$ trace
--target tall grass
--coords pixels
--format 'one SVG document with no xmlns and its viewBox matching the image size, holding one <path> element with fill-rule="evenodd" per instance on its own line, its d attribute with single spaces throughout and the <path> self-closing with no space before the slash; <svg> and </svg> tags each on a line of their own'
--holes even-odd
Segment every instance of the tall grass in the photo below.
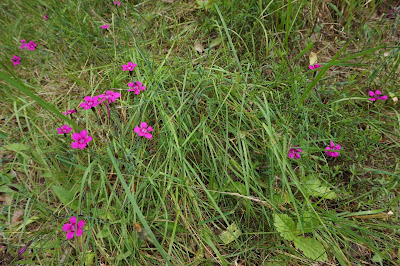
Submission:
<svg viewBox="0 0 400 266">
<path fill-rule="evenodd" d="M 363 262 L 398 265 L 398 248 L 399 114 L 392 100 L 399 92 L 396 76 L 399 62 L 398 44 L 389 37 L 396 31 L 397 20 L 373 20 L 369 18 L 381 6 L 379 2 L 337 1 L 329 5 L 322 1 L 212 1 L 202 8 L 194 1 L 122 3 L 118 8 L 110 1 L 7 1 L 0 4 L 2 70 L 0 76 L 2 115 L 1 137 L 5 144 L 1 149 L 1 197 L 4 205 L 0 218 L 3 247 L 0 252 L 4 263 L 79 264 L 177 265 L 240 264 L 244 265 L 309 264 L 326 256 L 327 263 L 356 264 Z M 110 88 L 116 88 L 123 96 L 112 105 L 109 117 L 105 108 L 98 106 L 95 112 L 79 109 L 71 122 L 60 113 L 77 107 L 85 96 L 103 93 Z M 69 137 L 58 136 L 56 128 L 67 122 L 76 131 L 86 128 L 94 140 L 84 150 L 71 150 Z M 327 28 L 319 33 L 313 27 L 324 20 L 341 25 L 349 37 L 316 41 L 311 38 L 313 34 L 331 34 Z M 61 228 L 72 215 L 86 221 L 84 235 L 69 242 Z M 364 34 L 361 23 L 367 23 L 388 37 L 357 42 L 353 37 Z M 308 244 L 306 238 L 321 244 L 325 255 L 313 258 L 301 249 L 297 240 Z M 153 139 L 139 138 L 133 131 L 143 120 L 154 128 Z M 369 103 L 366 92 L 377 89 L 394 95 L 384 102 Z M 132 79 L 142 81 L 147 88 L 137 96 L 126 92 L 126 83 Z M 220 235 L 235 223 L 242 233 L 226 245 Z M 334 159 L 326 156 L 324 150 L 331 140 L 342 145 L 340 156 Z M 308 70 L 308 54 L 317 51 L 323 68 L 313 71 Z M 18 49 L 21 38 L 38 41 L 38 48 L 30 53 Z M 335 193 L 336 197 L 318 196 L 309 180 L 319 180 L 320 186 Z M 296 144 L 304 150 L 300 160 L 288 159 L 288 150 Z M 139 64 L 131 79 L 120 67 L 129 61 Z M 289 229 L 291 221 L 297 225 L 294 230 L 282 232 L 277 225 L 277 219 L 285 220 Z M 9 60 L 13 54 L 23 54 L 21 65 L 11 68 Z M 22 256 L 15 255 L 29 240 L 34 241 Z M 193 47 L 196 42 L 202 43 L 205 52 L 199 53 Z M 102 24 L 112 24 L 109 30 L 100 29 Z M 41 18 L 46 12 L 50 17 L 45 23 Z"/>
</svg>

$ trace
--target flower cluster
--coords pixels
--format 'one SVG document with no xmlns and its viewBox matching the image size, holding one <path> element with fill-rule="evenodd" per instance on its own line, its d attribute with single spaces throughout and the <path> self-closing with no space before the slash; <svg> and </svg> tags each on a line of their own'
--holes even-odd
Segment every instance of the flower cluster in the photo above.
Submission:
<svg viewBox="0 0 400 266">
<path fill-rule="evenodd" d="M 385 100 L 389 97 L 386 95 L 380 95 L 383 93 L 379 90 L 374 91 L 376 92 L 370 91 L 368 93 L 369 97 L 370 95 L 369 101 L 384 100 Z"/>
<path fill-rule="evenodd" d="M 136 62 L 135 65 L 133 62 L 129 62 L 125 65 L 122 65 L 122 70 L 124 71 L 128 70 L 129 71 L 133 71 L 133 69 L 137 66 Z"/>
<path fill-rule="evenodd" d="M 330 146 L 328 146 L 325 148 L 325 152 L 327 156 L 333 157 L 337 157 L 339 156 L 339 152 L 337 152 L 341 149 L 341 145 L 340 144 L 336 145 L 335 146 L 333 141 L 330 141 Z M 302 149 L 296 148 L 299 146 L 294 146 L 294 147 L 290 149 L 288 153 L 288 157 L 291 158 L 300 159 L 301 155 L 301 154 L 303 151 Z"/>
<path fill-rule="evenodd" d="M 142 85 L 144 84 L 140 83 L 142 82 L 136 81 L 136 83 L 134 82 L 128 83 L 127 85 L 132 88 L 127 90 L 130 91 L 134 91 L 134 92 L 137 96 L 140 92 L 141 91 L 145 90 L 146 87 Z"/>
<path fill-rule="evenodd" d="M 322 67 L 322 65 L 316 64 L 312 64 L 314 65 L 310 65 L 309 68 L 312 70 Z"/>
<path fill-rule="evenodd" d="M 107 29 L 111 26 L 108 24 L 104 24 L 106 25 L 102 25 L 101 28 L 103 29 Z"/>
<path fill-rule="evenodd" d="M 85 224 L 86 223 L 82 220 L 79 220 L 77 223 L 77 217 L 73 216 L 72 216 L 69 221 L 69 223 L 64 224 L 63 228 L 62 228 L 64 232 L 67 232 L 66 237 L 67 239 L 71 239 L 75 236 L 81 236 L 83 233 L 83 228 Z"/>
<path fill-rule="evenodd" d="M 119 1 L 114 1 L 114 4 L 118 6 L 122 5 L 121 4 L 121 2 Z"/>
<path fill-rule="evenodd" d="M 20 48 L 23 49 L 31 50 L 34 51 L 37 45 L 37 44 L 32 41 L 32 40 L 28 43 L 26 43 L 25 39 L 22 39 L 21 42 L 22 44 Z"/>
</svg>

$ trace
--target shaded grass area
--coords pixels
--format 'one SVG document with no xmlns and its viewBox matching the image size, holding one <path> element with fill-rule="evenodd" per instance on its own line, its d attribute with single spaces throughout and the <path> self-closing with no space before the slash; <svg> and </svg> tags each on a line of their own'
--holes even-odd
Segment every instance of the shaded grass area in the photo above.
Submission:
<svg viewBox="0 0 400 266">
<path fill-rule="evenodd" d="M 215 1 L 206 8 L 200 8 L 196 1 L 154 2 L 122 2 L 121 7 L 115 7 L 111 1 L 6 1 L 0 4 L 2 71 L 61 111 L 77 107 L 85 95 L 97 95 L 113 87 L 123 95 L 112 105 L 110 118 L 102 105 L 94 112 L 81 109 L 72 119 L 93 136 L 93 140 L 84 151 L 70 149 L 71 138 L 57 135 L 56 128 L 65 123 L 44 107 L 6 82 L 1 82 L 1 138 L 6 146 L 1 148 L 2 206 L 1 217 L 1 259 L 6 263 L 64 263 L 156 265 L 169 263 L 175 265 L 239 264 L 243 265 L 308 264 L 314 261 L 299 248 L 295 241 L 287 240 L 273 223 L 285 214 L 297 224 L 296 237 L 315 239 L 324 247 L 327 263 L 353 264 L 366 263 L 398 264 L 399 115 L 392 98 L 399 95 L 398 78 L 399 50 L 397 40 L 398 18 L 386 19 L 384 12 L 394 6 L 379 2 L 338 1 L 328 4 L 317 1 Z M 86 221 L 84 236 L 67 242 L 62 226 L 73 214 Z M 154 127 L 153 140 L 139 138 L 132 130 L 143 121 Z M 336 197 L 318 196 L 310 188 L 310 180 L 316 179 L 335 193 Z M 228 245 L 219 236 L 234 222 L 243 233 Z M 126 82 L 140 80 L 148 88 L 138 96 L 127 93 Z M 366 92 L 378 89 L 391 96 L 384 102 L 370 103 Z M 324 150 L 331 140 L 342 145 L 340 156 L 334 159 L 326 156 Z M 319 63 L 324 65 L 320 71 L 308 71 L 308 56 L 311 51 L 318 52 Z M 20 39 L 34 40 L 39 46 L 32 52 L 19 50 Z M 295 144 L 304 149 L 300 160 L 290 160 L 286 154 Z M 137 63 L 133 77 L 121 71 L 121 65 L 129 61 Z M 13 54 L 22 56 L 21 66 L 13 67 L 9 62 Z M 29 241 L 33 242 L 22 256 L 15 255 Z M 195 43 L 201 44 L 203 52 L 195 51 Z M 100 29 L 102 24 L 112 24 L 109 30 Z M 41 21 L 45 13 L 50 17 L 47 21 Z"/>
</svg>

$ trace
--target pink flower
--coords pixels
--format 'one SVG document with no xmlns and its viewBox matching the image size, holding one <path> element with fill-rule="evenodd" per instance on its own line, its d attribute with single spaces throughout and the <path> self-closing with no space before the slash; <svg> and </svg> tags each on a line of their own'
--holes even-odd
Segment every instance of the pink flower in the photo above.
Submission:
<svg viewBox="0 0 400 266">
<path fill-rule="evenodd" d="M 121 96 L 121 94 L 120 93 L 112 91 L 108 91 L 104 94 L 102 94 L 97 97 L 102 98 L 101 102 L 106 101 L 104 100 L 108 100 L 108 103 L 111 103 L 117 101 L 115 100 Z"/>
<path fill-rule="evenodd" d="M 38 45 L 32 41 L 31 41 L 28 43 L 26 43 L 25 39 L 22 39 L 21 42 L 22 44 L 20 48 L 23 49 L 27 48 L 27 50 L 32 50 L 32 51 L 36 49 L 34 48 Z"/>
<path fill-rule="evenodd" d="M 292 148 L 289 150 L 288 157 L 291 158 L 299 159 L 301 157 L 300 153 L 304 150 L 295 148 L 299 146 L 294 146 L 294 148 Z"/>
<path fill-rule="evenodd" d="M 118 6 L 120 6 L 121 2 L 119 1 L 114 1 L 114 4 Z"/>
<path fill-rule="evenodd" d="M 43 18 L 43 21 L 46 21 L 48 18 L 47 12 Z"/>
<path fill-rule="evenodd" d="M 26 245 L 19 250 L 17 254 L 19 255 L 17 256 L 21 256 L 26 250 L 33 242 L 33 240 L 30 240 Z"/>
<path fill-rule="evenodd" d="M 107 29 L 111 26 L 107 24 L 106 25 L 102 25 L 101 28 L 103 29 Z"/>
<path fill-rule="evenodd" d="M 137 80 L 135 85 L 135 82 L 129 83 L 127 85 L 132 88 L 127 90 L 130 91 L 134 91 L 134 92 L 137 96 L 140 92 L 141 91 L 142 91 L 146 89 L 146 87 L 141 85 L 144 85 L 140 82 L 138 81 Z"/>
<path fill-rule="evenodd" d="M 73 216 L 70 219 L 70 223 L 68 223 L 64 224 L 63 228 L 62 228 L 64 232 L 69 232 L 65 235 L 67 239 L 71 239 L 75 236 L 73 235 L 80 236 L 83 234 L 83 230 L 82 228 L 84 227 L 85 223 L 83 220 L 79 220 L 78 224 L 77 221 L 77 217 Z"/>
<path fill-rule="evenodd" d="M 66 115 L 70 115 L 77 112 L 76 111 L 76 110 L 65 110 L 67 111 L 62 113 Z"/>
<path fill-rule="evenodd" d="M 316 69 L 317 68 L 322 67 L 322 65 L 316 64 L 312 65 L 311 65 L 308 67 L 312 70 Z"/>
<path fill-rule="evenodd" d="M 122 65 L 122 70 L 124 71 L 126 70 L 133 71 L 133 69 L 137 66 L 136 62 L 135 64 L 132 62 L 128 62 L 127 65 Z"/>
<path fill-rule="evenodd" d="M 80 105 L 80 107 L 82 107 L 86 110 L 87 110 L 96 106 L 101 103 L 98 100 L 99 96 L 95 96 L 91 97 L 89 96 L 85 96 L 87 97 L 84 97 L 85 102 L 82 102 Z"/>
<path fill-rule="evenodd" d="M 376 90 L 375 93 L 373 91 L 369 91 L 368 93 L 371 98 L 369 98 L 369 101 L 384 100 L 385 100 L 389 97 L 385 95 L 379 96 L 381 95 L 381 91 L 380 90 Z"/>
<path fill-rule="evenodd" d="M 140 127 L 136 127 L 134 128 L 134 132 L 135 132 L 140 136 L 144 136 L 146 138 L 151 139 L 152 137 L 152 136 L 149 132 L 153 131 L 153 129 L 150 125 L 149 127 L 146 122 L 142 122 L 140 125 Z"/>
<path fill-rule="evenodd" d="M 88 144 L 92 139 L 92 137 L 87 135 L 87 131 L 85 130 L 83 130 L 79 133 L 73 133 L 72 135 L 72 139 L 76 141 L 71 143 L 71 147 L 74 149 L 78 148 L 82 150 L 83 149 L 87 146 L 87 142 Z"/>
<path fill-rule="evenodd" d="M 12 60 L 11 58 L 11 60 L 14 66 L 15 65 L 19 65 L 20 63 L 21 58 L 15 55 L 14 55 Z"/>
<path fill-rule="evenodd" d="M 330 146 L 326 147 L 325 150 L 326 154 L 331 157 L 337 157 L 339 156 L 339 152 L 335 152 L 338 151 L 341 149 L 341 145 L 339 144 L 335 146 L 333 142 L 334 141 L 330 141 Z"/>
<path fill-rule="evenodd" d="M 58 132 L 58 134 L 67 134 L 73 129 L 67 125 L 63 125 L 61 128 L 57 128 Z"/>
</svg>

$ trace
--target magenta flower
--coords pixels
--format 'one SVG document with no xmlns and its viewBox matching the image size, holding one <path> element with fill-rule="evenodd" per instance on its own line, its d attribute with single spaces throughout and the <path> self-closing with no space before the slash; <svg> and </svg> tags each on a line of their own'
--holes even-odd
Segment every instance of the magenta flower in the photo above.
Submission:
<svg viewBox="0 0 400 266">
<path fill-rule="evenodd" d="M 43 21 L 46 21 L 48 18 L 47 12 L 43 18 Z"/>
<path fill-rule="evenodd" d="M 134 128 L 134 132 L 135 132 L 140 136 L 144 136 L 146 138 L 151 139 L 152 137 L 152 136 L 149 132 L 153 131 L 153 129 L 150 125 L 149 127 L 146 122 L 142 122 L 140 125 L 140 127 L 136 127 Z"/>
<path fill-rule="evenodd" d="M 71 147 L 74 149 L 78 148 L 82 150 L 83 150 L 92 139 L 92 137 L 88 135 L 86 130 L 83 130 L 79 133 L 73 133 L 72 135 L 72 139 L 76 141 L 71 143 Z"/>
<path fill-rule="evenodd" d="M 73 110 L 66 110 L 66 112 L 63 112 L 63 114 L 68 115 L 70 115 L 77 112 L 76 111 L 75 109 Z"/>
<path fill-rule="evenodd" d="M 295 148 L 299 146 L 294 146 L 294 148 L 292 148 L 289 150 L 288 157 L 291 158 L 299 159 L 301 157 L 300 153 L 304 150 Z"/>
<path fill-rule="evenodd" d="M 80 107 L 82 107 L 86 110 L 87 110 L 96 106 L 101 103 L 98 101 L 99 97 L 100 96 L 96 96 L 90 97 L 92 96 L 87 96 L 85 97 L 84 98 L 85 102 L 82 102 L 80 105 Z"/>
<path fill-rule="evenodd" d="M 13 59 L 11 59 L 11 60 L 14 66 L 15 65 L 19 65 L 20 63 L 21 58 L 15 55 L 13 55 Z"/>
<path fill-rule="evenodd" d="M 371 98 L 369 98 L 369 101 L 384 100 L 385 100 L 389 97 L 385 95 L 379 96 L 382 94 L 380 90 L 376 90 L 375 92 L 371 91 L 368 92 L 368 93 Z"/>
<path fill-rule="evenodd" d="M 336 151 L 339 151 L 341 149 L 341 145 L 339 144 L 335 146 L 333 142 L 334 141 L 330 141 L 330 146 L 326 147 L 325 150 L 326 154 L 331 157 L 337 157 L 339 156 L 339 152 Z"/>
<path fill-rule="evenodd" d="M 106 100 L 108 100 L 108 104 L 109 103 L 115 102 L 117 98 L 121 97 L 121 94 L 117 92 L 112 91 L 108 91 L 104 94 L 102 94 L 97 97 L 101 98 L 103 99 L 99 102 L 102 102 Z"/>
<path fill-rule="evenodd" d="M 317 68 L 322 67 L 322 65 L 316 64 L 312 65 L 311 65 L 308 67 L 312 70 L 316 69 Z"/>
<path fill-rule="evenodd" d="M 58 134 L 67 134 L 73 129 L 67 125 L 63 125 L 61 128 L 57 128 L 58 132 Z"/>
<path fill-rule="evenodd" d="M 120 6 L 121 2 L 119 1 L 114 1 L 114 4 L 118 6 Z"/>
<path fill-rule="evenodd" d="M 79 220 L 78 224 L 77 221 L 77 217 L 73 216 L 70 219 L 70 223 L 68 223 L 64 224 L 63 228 L 62 228 L 64 232 L 68 232 L 66 235 L 67 240 L 68 239 L 72 239 L 76 234 L 76 236 L 80 236 L 83 234 L 83 230 L 82 228 L 84 227 L 85 223 L 83 220 Z"/>
<path fill-rule="evenodd" d="M 103 29 L 107 29 L 111 26 L 107 24 L 106 25 L 102 25 L 101 28 Z"/>
<path fill-rule="evenodd" d="M 137 66 L 136 62 L 135 65 L 133 62 L 129 62 L 125 65 L 122 65 L 122 70 L 124 71 L 126 70 L 133 71 L 133 69 Z"/>
<path fill-rule="evenodd" d="M 21 42 L 22 44 L 20 48 L 23 49 L 27 48 L 27 50 L 32 50 L 32 51 L 36 49 L 34 48 L 38 45 L 32 41 L 31 41 L 28 43 L 26 43 L 25 39 L 22 39 Z"/>
<path fill-rule="evenodd" d="M 135 85 L 135 82 L 132 82 L 127 84 L 127 85 L 132 88 L 127 90 L 130 91 L 134 91 L 134 92 L 137 96 L 140 92 L 141 91 L 142 91 L 146 89 L 146 87 L 141 85 L 144 85 L 140 82 L 138 81 L 137 80 Z"/>
</svg>

